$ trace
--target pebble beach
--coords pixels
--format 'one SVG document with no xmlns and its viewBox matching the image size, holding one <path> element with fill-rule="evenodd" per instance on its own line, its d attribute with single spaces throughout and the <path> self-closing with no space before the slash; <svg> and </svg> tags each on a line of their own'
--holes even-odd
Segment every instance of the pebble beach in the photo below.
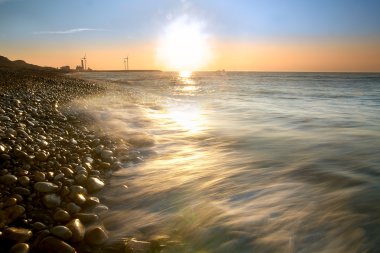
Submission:
<svg viewBox="0 0 380 253">
<path fill-rule="evenodd" d="M 70 108 L 70 102 L 81 97 L 96 96 L 108 89 L 100 84 L 72 78 L 52 72 L 0 70 L 0 252 L 26 253 L 33 252 L 159 252 L 161 246 L 156 242 L 140 241 L 134 238 L 127 238 L 115 241 L 102 224 L 102 217 L 106 216 L 109 208 L 101 202 L 101 193 L 112 173 L 123 166 L 116 157 L 127 156 L 132 146 L 122 139 L 114 139 L 97 131 L 92 126 L 91 118 L 85 116 Z"/>
</svg>

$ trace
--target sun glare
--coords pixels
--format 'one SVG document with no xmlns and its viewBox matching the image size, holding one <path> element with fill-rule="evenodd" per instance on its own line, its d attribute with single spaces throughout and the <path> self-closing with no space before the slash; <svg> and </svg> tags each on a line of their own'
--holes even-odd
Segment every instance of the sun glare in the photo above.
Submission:
<svg viewBox="0 0 380 253">
<path fill-rule="evenodd" d="M 160 63 L 164 65 L 164 67 L 170 70 L 183 71 L 190 71 L 197 70 L 206 65 L 210 57 L 210 51 L 207 42 L 207 36 L 202 31 L 202 23 L 198 22 L 192 21 L 186 16 L 178 19 L 173 22 L 167 27 L 159 40 L 157 51 L 157 56 Z"/>
</svg>

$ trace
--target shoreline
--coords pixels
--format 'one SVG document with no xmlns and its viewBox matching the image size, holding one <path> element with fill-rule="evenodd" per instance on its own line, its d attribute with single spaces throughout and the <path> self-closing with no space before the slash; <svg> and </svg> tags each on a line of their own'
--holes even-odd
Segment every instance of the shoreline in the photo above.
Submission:
<svg viewBox="0 0 380 253">
<path fill-rule="evenodd" d="M 159 242 L 139 241 L 131 237 L 121 242 L 113 240 L 112 234 L 105 229 L 101 221 L 109 209 L 101 203 L 101 196 L 97 193 L 107 186 L 107 181 L 114 171 L 123 167 L 116 157 L 129 154 L 132 146 L 124 140 L 116 140 L 88 128 L 92 124 L 91 119 L 70 109 L 69 103 L 77 98 L 100 95 L 106 91 L 107 87 L 100 84 L 57 73 L 49 73 L 38 71 L 0 71 L 0 217 L 0 252 L 46 252 L 53 250 L 63 252 L 159 252 L 161 247 Z"/>
</svg>

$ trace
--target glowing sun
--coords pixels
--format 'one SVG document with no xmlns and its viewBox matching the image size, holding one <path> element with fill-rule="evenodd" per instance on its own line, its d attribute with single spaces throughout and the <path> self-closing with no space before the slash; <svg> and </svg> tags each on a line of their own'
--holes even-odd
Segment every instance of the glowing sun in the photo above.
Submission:
<svg viewBox="0 0 380 253">
<path fill-rule="evenodd" d="M 196 70 L 206 65 L 210 57 L 210 52 L 208 44 L 207 35 L 202 32 L 202 23 L 193 21 L 185 16 L 177 19 L 168 26 L 163 33 L 161 38 L 159 40 L 157 50 L 157 56 L 160 63 L 167 69 L 181 71 L 185 70 L 190 71 Z"/>
</svg>

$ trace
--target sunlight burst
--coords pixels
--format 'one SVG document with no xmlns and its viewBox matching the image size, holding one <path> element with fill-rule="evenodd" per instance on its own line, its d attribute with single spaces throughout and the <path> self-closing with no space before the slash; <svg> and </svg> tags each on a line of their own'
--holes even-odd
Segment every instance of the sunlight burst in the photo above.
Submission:
<svg viewBox="0 0 380 253">
<path fill-rule="evenodd" d="M 207 41 L 207 37 L 202 31 L 202 23 L 199 22 L 191 21 L 186 15 L 176 20 L 167 27 L 159 41 L 157 49 L 157 57 L 161 64 L 163 64 L 167 69 L 181 71 L 191 71 L 196 70 L 206 65 L 210 57 L 210 51 Z"/>
</svg>

